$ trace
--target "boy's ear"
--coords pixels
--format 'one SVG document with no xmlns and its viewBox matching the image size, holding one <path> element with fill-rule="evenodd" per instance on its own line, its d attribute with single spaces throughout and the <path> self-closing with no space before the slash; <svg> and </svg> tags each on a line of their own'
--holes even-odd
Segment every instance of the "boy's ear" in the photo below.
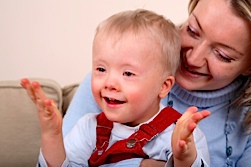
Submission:
<svg viewBox="0 0 251 167">
<path fill-rule="evenodd" d="M 168 76 L 165 80 L 163 84 L 162 85 L 161 90 L 159 94 L 159 97 L 162 98 L 163 98 L 169 93 L 175 82 L 175 78 L 172 76 Z"/>
<path fill-rule="evenodd" d="M 248 69 L 243 73 L 241 74 L 244 76 L 250 76 L 251 74 L 251 67 Z"/>
</svg>

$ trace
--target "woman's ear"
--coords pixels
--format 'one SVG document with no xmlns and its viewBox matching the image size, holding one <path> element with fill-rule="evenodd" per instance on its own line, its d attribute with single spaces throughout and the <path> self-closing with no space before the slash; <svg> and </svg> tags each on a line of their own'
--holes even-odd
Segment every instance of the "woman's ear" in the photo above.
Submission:
<svg viewBox="0 0 251 167">
<path fill-rule="evenodd" d="M 161 90 L 159 94 L 159 97 L 162 98 L 163 98 L 169 93 L 175 82 L 175 78 L 172 76 L 168 76 L 165 80 L 163 84 L 162 85 Z"/>
</svg>

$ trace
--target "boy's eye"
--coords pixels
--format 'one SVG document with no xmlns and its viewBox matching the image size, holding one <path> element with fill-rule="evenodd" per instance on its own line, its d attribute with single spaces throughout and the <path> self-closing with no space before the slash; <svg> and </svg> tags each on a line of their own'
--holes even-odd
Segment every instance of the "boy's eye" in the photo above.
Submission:
<svg viewBox="0 0 251 167">
<path fill-rule="evenodd" d="M 134 74 L 130 72 L 124 72 L 124 74 L 122 75 L 127 76 L 133 76 Z"/>
<path fill-rule="evenodd" d="M 100 67 L 99 66 L 96 70 L 100 72 L 105 72 L 105 69 Z"/>
</svg>

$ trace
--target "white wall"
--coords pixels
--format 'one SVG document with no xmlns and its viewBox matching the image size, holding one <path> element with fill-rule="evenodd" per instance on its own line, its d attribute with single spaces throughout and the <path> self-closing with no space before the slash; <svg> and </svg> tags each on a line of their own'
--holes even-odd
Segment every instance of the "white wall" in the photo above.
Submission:
<svg viewBox="0 0 251 167">
<path fill-rule="evenodd" d="M 189 0 L 155 0 L 157 1 L 149 0 L 0 0 L 0 76 L 0 80 L 16 80 L 25 77 L 36 77 L 51 78 L 57 81 L 63 86 L 77 82 L 81 82 L 84 77 L 91 69 L 91 51 L 92 41 L 95 29 L 99 22 L 105 19 L 109 16 L 115 13 L 123 10 L 141 8 L 150 9 L 158 13 L 162 14 L 171 19 L 174 23 L 178 24 L 185 20 L 187 16 L 187 5 Z"/>
</svg>

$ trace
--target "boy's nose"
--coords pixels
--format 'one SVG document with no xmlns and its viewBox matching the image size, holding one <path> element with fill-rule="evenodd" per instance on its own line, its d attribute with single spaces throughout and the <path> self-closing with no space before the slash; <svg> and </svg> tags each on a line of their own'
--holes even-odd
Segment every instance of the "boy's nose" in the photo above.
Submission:
<svg viewBox="0 0 251 167">
<path fill-rule="evenodd" d="M 109 76 L 108 76 L 105 83 L 105 89 L 112 90 L 118 90 L 118 79 L 115 78 L 117 77 Z"/>
</svg>

